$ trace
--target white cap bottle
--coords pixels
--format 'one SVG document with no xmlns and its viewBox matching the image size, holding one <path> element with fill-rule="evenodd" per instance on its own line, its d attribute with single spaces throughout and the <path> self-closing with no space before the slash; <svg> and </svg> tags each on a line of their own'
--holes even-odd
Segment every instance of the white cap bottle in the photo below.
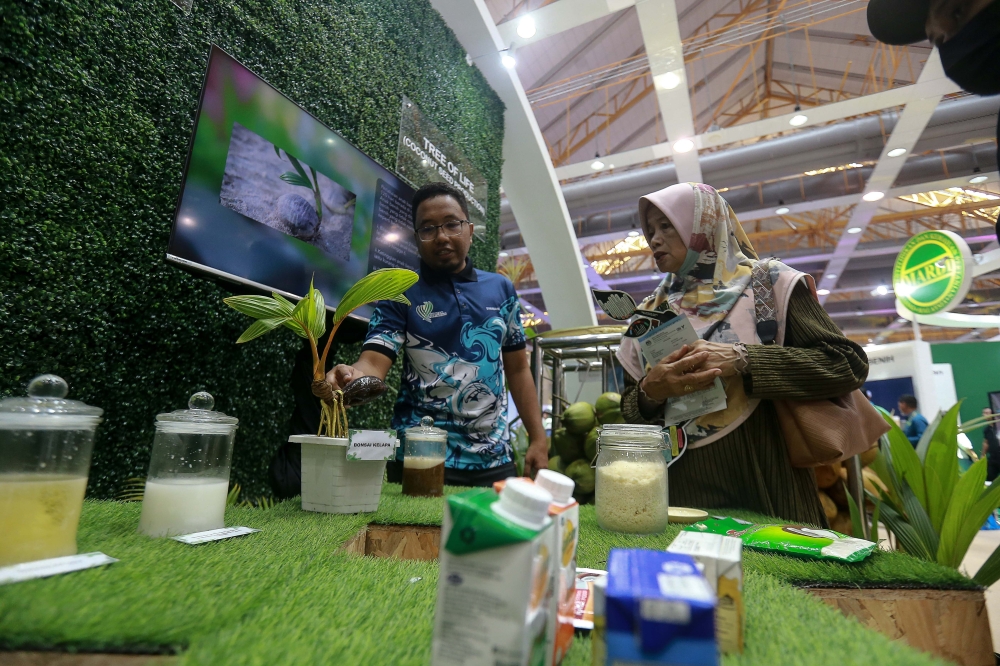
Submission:
<svg viewBox="0 0 1000 666">
<path fill-rule="evenodd" d="M 575 482 L 567 476 L 552 470 L 546 469 L 541 469 L 537 474 L 535 480 L 535 484 L 549 491 L 553 497 L 555 503 L 562 504 L 570 503 L 573 499 L 572 494 L 575 487 Z"/>
<path fill-rule="evenodd" d="M 553 501 L 553 496 L 549 491 L 529 481 L 513 477 L 507 480 L 498 500 L 491 505 L 492 510 L 499 515 L 523 527 L 535 530 L 541 530 L 549 522 L 548 513 L 549 506 Z"/>
</svg>

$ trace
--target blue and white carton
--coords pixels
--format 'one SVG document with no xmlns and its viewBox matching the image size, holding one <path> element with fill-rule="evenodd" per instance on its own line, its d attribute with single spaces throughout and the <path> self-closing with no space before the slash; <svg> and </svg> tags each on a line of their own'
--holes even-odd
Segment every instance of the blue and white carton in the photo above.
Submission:
<svg viewBox="0 0 1000 666">
<path fill-rule="evenodd" d="M 613 549 L 609 555 L 607 588 L 605 598 L 605 622 L 606 666 L 626 666 L 649 665 L 718 666 L 719 660 L 715 626 L 716 594 L 700 572 L 693 558 L 684 554 L 638 549 Z"/>
</svg>

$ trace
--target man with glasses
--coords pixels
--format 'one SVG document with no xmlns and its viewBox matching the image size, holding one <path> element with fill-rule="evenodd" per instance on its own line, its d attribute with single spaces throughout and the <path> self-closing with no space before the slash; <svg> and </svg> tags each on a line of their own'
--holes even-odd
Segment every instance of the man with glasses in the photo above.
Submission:
<svg viewBox="0 0 1000 666">
<path fill-rule="evenodd" d="M 448 450 L 445 466 L 445 484 L 483 487 L 516 474 L 507 424 L 507 388 L 529 433 L 530 445 L 525 457 L 525 474 L 530 476 L 547 465 L 547 442 L 528 359 L 518 300 L 513 284 L 504 276 L 475 269 L 466 258 L 474 235 L 464 194 L 444 183 L 431 183 L 417 190 L 412 201 L 414 229 L 421 260 L 420 280 L 405 293 L 412 306 L 389 301 L 379 301 L 371 318 L 368 334 L 359 359 L 352 365 L 336 365 L 325 379 L 337 389 L 358 377 L 371 375 L 384 379 L 400 351 L 404 356 L 401 384 L 391 426 L 400 432 L 419 423 L 424 415 L 432 416 L 436 426 L 448 431 Z M 402 472 L 401 461 L 389 465 L 389 480 L 399 482 Z"/>
</svg>

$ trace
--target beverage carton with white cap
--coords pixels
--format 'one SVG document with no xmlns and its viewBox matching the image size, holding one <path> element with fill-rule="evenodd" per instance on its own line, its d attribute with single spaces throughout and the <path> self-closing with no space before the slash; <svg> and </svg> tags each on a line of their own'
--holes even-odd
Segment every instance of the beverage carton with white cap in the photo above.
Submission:
<svg viewBox="0 0 1000 666">
<path fill-rule="evenodd" d="M 499 663 L 514 666 L 552 666 L 553 648 L 549 628 L 549 607 L 554 581 L 552 558 L 556 557 L 554 523 L 548 514 L 553 497 L 547 490 L 525 479 L 509 479 L 499 496 L 492 488 L 474 489 L 447 497 L 443 521 L 439 561 L 440 567 L 431 661 L 436 666 L 494 666 Z"/>
<path fill-rule="evenodd" d="M 544 469 L 537 473 L 535 483 L 549 491 L 554 498 L 548 510 L 553 523 L 555 546 L 553 561 L 555 577 L 555 584 L 550 605 L 550 632 L 553 636 L 554 650 L 554 663 L 559 664 L 570 650 L 574 636 L 574 620 L 576 564 L 576 552 L 579 533 L 579 503 L 572 497 L 575 485 L 571 478 L 552 470 Z"/>
</svg>

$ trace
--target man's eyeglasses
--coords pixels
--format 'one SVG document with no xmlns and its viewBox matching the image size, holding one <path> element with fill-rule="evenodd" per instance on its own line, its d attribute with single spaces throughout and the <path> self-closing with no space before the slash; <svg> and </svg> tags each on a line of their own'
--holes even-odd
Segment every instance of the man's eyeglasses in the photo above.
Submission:
<svg viewBox="0 0 1000 666">
<path fill-rule="evenodd" d="M 443 232 L 444 236 L 456 236 L 461 234 L 463 230 L 463 225 L 468 223 L 468 220 L 452 220 L 439 225 L 426 225 L 416 230 L 417 237 L 423 242 L 429 242 L 434 240 L 437 236 L 439 228 Z"/>
</svg>

